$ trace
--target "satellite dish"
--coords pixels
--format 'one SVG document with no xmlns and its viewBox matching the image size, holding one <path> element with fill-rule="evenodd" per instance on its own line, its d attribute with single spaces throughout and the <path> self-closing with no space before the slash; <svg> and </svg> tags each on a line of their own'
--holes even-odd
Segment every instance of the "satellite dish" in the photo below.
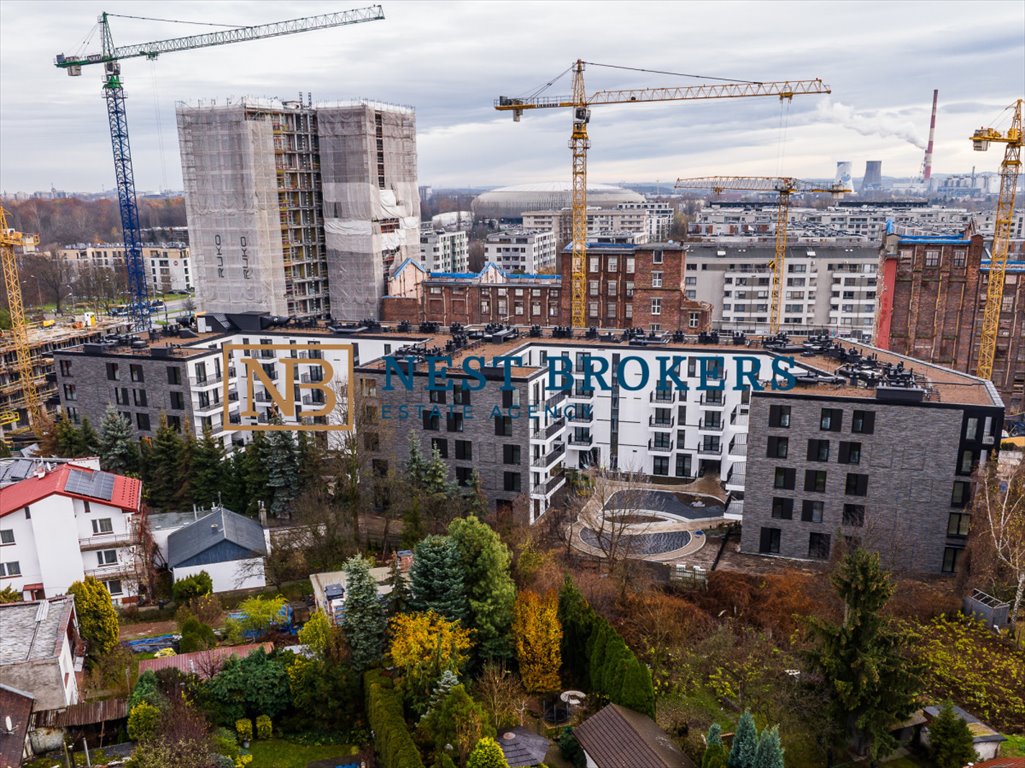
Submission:
<svg viewBox="0 0 1025 768">
<path fill-rule="evenodd" d="M 12 720 L 9 715 L 5 717 L 5 722 L 4 720 L 5 730 L 9 733 L 13 733 L 14 729 Z"/>
</svg>

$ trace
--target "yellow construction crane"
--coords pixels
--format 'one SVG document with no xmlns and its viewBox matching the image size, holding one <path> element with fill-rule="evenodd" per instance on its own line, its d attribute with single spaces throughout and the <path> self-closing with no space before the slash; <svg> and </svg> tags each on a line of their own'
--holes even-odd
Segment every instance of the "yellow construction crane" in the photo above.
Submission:
<svg viewBox="0 0 1025 768">
<path fill-rule="evenodd" d="M 838 182 L 822 188 L 813 183 L 790 177 L 716 176 L 678 179 L 675 188 L 680 189 L 711 189 L 713 193 L 718 194 L 725 190 L 766 192 L 776 192 L 778 196 L 774 259 L 769 264 L 772 274 L 769 309 L 769 326 L 771 334 L 777 334 L 780 329 L 782 310 L 782 287 L 784 283 L 785 259 L 787 250 L 790 196 L 795 192 L 830 193 L 836 200 L 853 190 Z"/>
<path fill-rule="evenodd" d="M 609 90 L 598 90 L 588 97 L 584 83 L 584 65 L 598 66 L 637 71 L 650 71 L 627 67 L 616 67 L 577 60 L 570 69 L 573 73 L 572 97 L 545 97 L 536 95 L 522 98 L 500 97 L 494 102 L 495 110 L 512 112 L 514 121 L 519 121 L 524 111 L 533 109 L 572 108 L 573 123 L 569 144 L 572 154 L 572 267 L 571 275 L 572 327 L 583 328 L 586 324 L 587 152 L 590 146 L 587 130 L 591 106 L 598 105 L 773 96 L 786 101 L 797 95 L 831 93 L 830 89 L 820 79 L 770 82 L 734 81 L 688 86 Z M 703 78 L 723 81 L 724 78 Z"/>
<path fill-rule="evenodd" d="M 38 426 L 47 417 L 43 411 L 34 381 L 27 327 L 22 299 L 20 282 L 14 250 L 14 246 L 21 246 L 25 241 L 25 236 L 21 233 L 8 228 L 5 210 L 0 206 L 0 257 L 7 294 L 11 323 L 11 333 L 16 353 L 16 366 L 20 377 L 23 400 L 26 406 L 30 423 Z M 0 423 L 14 423 L 18 421 L 17 413 L 9 411 L 0 414 Z"/>
<path fill-rule="evenodd" d="M 1016 192 L 1021 163 L 1023 99 L 1019 99 L 1009 108 L 1013 109 L 1011 124 L 1006 133 L 1000 133 L 997 129 L 984 127 L 977 129 L 971 138 L 975 151 L 986 151 L 991 141 L 1006 144 L 1004 157 L 1000 167 L 1000 186 L 994 231 L 976 375 L 985 379 L 992 379 L 998 337 L 1000 318 Z"/>
</svg>

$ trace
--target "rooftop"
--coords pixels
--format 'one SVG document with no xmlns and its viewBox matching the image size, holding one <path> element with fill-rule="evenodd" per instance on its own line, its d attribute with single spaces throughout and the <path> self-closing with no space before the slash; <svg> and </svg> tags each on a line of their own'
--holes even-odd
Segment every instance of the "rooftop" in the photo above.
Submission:
<svg viewBox="0 0 1025 768">
<path fill-rule="evenodd" d="M 499 735 L 498 742 L 503 752 L 509 768 L 528 768 L 544 762 L 549 747 L 551 743 L 548 739 L 523 727 L 515 727 L 504 731 Z"/>
<path fill-rule="evenodd" d="M 63 464 L 48 471 L 43 466 L 31 477 L 0 489 L 0 517 L 55 494 L 92 501 L 134 512 L 141 510 L 141 480 L 91 469 L 71 464 Z"/>
<path fill-rule="evenodd" d="M 61 652 L 63 638 L 67 633 L 74 610 L 74 598 L 68 595 L 36 601 L 0 604 L 0 624 L 3 628 L 0 638 L 0 666 L 56 658 Z"/>
<path fill-rule="evenodd" d="M 165 657 L 146 659 L 139 662 L 139 674 L 149 671 L 155 672 L 161 669 L 174 668 L 184 673 L 195 674 L 204 680 L 214 676 L 229 657 L 244 658 L 261 649 L 266 653 L 270 653 L 275 649 L 272 642 L 233 646 L 223 646 L 204 651 L 179 654 Z"/>
<path fill-rule="evenodd" d="M 172 568 L 180 566 L 198 555 L 223 542 L 229 542 L 255 556 L 265 555 L 267 550 L 263 529 L 257 521 L 220 507 L 200 518 L 194 522 L 170 534 L 168 541 L 168 565 Z"/>
<path fill-rule="evenodd" d="M 34 701 L 34 697 L 30 694 L 15 688 L 0 684 L 0 715 L 10 718 L 10 722 L 13 727 L 11 732 L 0 728 L 0 766 L 16 766 L 21 764 L 23 756 L 26 737 Z"/>
<path fill-rule="evenodd" d="M 668 736 L 651 718 L 616 704 L 609 704 L 574 730 L 574 734 L 583 748 L 594 763 L 601 768 L 685 768 L 693 765 Z"/>
</svg>

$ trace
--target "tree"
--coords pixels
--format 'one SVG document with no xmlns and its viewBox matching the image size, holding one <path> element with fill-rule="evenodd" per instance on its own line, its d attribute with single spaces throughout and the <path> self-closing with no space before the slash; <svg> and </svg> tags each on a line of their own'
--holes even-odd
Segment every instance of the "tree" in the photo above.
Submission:
<svg viewBox="0 0 1025 768">
<path fill-rule="evenodd" d="M 142 701 L 131 708 L 128 719 L 127 728 L 129 738 L 133 741 L 143 741 L 153 738 L 158 732 L 162 715 L 161 709 L 146 702 Z"/>
<path fill-rule="evenodd" d="M 754 719 L 750 712 L 745 711 L 740 718 L 733 740 L 727 763 L 728 768 L 756 768 L 756 759 L 758 743 L 758 734 Z"/>
<path fill-rule="evenodd" d="M 206 710 L 217 723 L 231 728 L 238 719 L 265 714 L 273 718 L 287 709 L 291 703 L 289 680 L 285 664 L 280 658 L 266 654 L 261 648 L 244 658 L 229 657 L 218 672 L 203 685 L 201 696 Z"/>
<path fill-rule="evenodd" d="M 527 691 L 533 693 L 556 691 L 560 685 L 559 671 L 561 664 L 560 646 L 562 633 L 557 614 L 557 602 L 554 594 L 550 593 L 543 598 L 530 589 L 519 592 L 514 606 L 513 633 L 521 677 Z"/>
<path fill-rule="evenodd" d="M 23 593 L 19 590 L 14 589 L 10 584 L 0 589 L 0 604 L 5 604 L 18 602 L 22 602 L 23 598 Z"/>
<path fill-rule="evenodd" d="M 281 517 L 286 515 L 292 502 L 299 493 L 299 458 L 295 440 L 291 431 L 278 430 L 271 433 L 271 437 L 267 439 L 267 488 L 270 494 L 269 512 L 276 517 Z"/>
<path fill-rule="evenodd" d="M 224 447 L 220 440 L 215 440 L 209 428 L 204 428 L 202 437 L 196 443 L 193 459 L 192 486 L 192 499 L 194 503 L 204 506 L 211 506 L 219 502 L 223 503 L 222 495 L 227 471 L 231 466 L 226 463 Z"/>
<path fill-rule="evenodd" d="M 760 736 L 756 753 L 755 768 L 784 768 L 784 752 L 780 740 L 778 726 L 773 726 L 762 731 Z"/>
<path fill-rule="evenodd" d="M 404 612 L 409 608 L 411 598 L 407 580 L 400 567 L 398 556 L 394 556 L 391 562 L 388 582 L 391 587 L 386 599 L 389 616 Z"/>
<path fill-rule="evenodd" d="M 258 595 L 244 600 L 239 606 L 239 611 L 243 613 L 242 625 L 244 629 L 255 634 L 259 637 L 267 634 L 273 626 L 278 623 L 281 613 L 287 602 L 284 597 L 280 596 L 266 598 Z"/>
<path fill-rule="evenodd" d="M 318 609 L 312 613 L 307 621 L 298 631 L 298 638 L 300 643 L 305 645 L 318 657 L 323 658 L 327 650 L 333 628 L 331 621 L 322 610 Z"/>
<path fill-rule="evenodd" d="M 973 745 L 973 736 L 967 723 L 956 713 L 951 702 L 947 701 L 943 703 L 937 716 L 931 720 L 928 726 L 930 755 L 936 768 L 962 768 L 971 762 L 978 761 L 978 756 Z"/>
<path fill-rule="evenodd" d="M 470 632 L 460 626 L 458 622 L 449 620 L 433 611 L 399 615 L 390 620 L 391 643 L 389 653 L 392 662 L 400 671 L 403 677 L 403 686 L 414 710 L 420 713 L 424 712 L 431 690 L 445 670 L 458 674 L 467 660 L 467 655 L 471 647 Z"/>
<path fill-rule="evenodd" d="M 718 723 L 713 723 L 709 729 L 706 738 L 706 748 L 702 758 L 701 768 L 727 768 L 727 752 L 724 744 L 722 740 L 722 730 Z"/>
<path fill-rule="evenodd" d="M 102 468 L 109 472 L 123 474 L 137 471 L 138 463 L 138 447 L 134 440 L 131 426 L 127 421 L 116 409 L 113 404 L 109 404 L 101 422 L 98 450 Z"/>
<path fill-rule="evenodd" d="M 169 508 L 186 502 L 189 496 L 188 483 L 189 456 L 185 440 L 179 432 L 168 424 L 166 417 L 162 417 L 152 445 L 152 449 L 144 466 L 147 470 L 148 477 L 144 477 L 150 503 L 156 507 Z"/>
<path fill-rule="evenodd" d="M 511 657 L 512 649 L 509 639 L 513 605 L 516 598 L 515 586 L 510 573 L 511 553 L 494 529 L 474 516 L 454 519 L 448 527 L 449 536 L 459 553 L 469 606 L 469 622 L 477 632 L 475 638 L 478 656 L 483 660 L 504 659 Z"/>
<path fill-rule="evenodd" d="M 172 595 L 175 602 L 181 605 L 200 597 L 212 594 L 213 590 L 212 578 L 207 571 L 201 570 L 200 572 L 174 582 L 172 586 Z"/>
<path fill-rule="evenodd" d="M 385 648 L 385 633 L 388 625 L 384 606 L 378 598 L 376 581 L 371 574 L 366 560 L 360 556 L 355 556 L 346 561 L 344 568 L 347 575 L 347 583 L 345 599 L 345 608 L 342 618 L 342 628 L 349 644 L 354 668 L 361 673 L 382 659 Z"/>
<path fill-rule="evenodd" d="M 89 657 L 94 658 L 108 653 L 119 644 L 119 626 L 118 617 L 110 595 L 103 583 L 92 577 L 87 577 L 82 581 L 75 581 L 68 589 L 68 593 L 74 596 L 76 613 L 82 638 L 86 641 Z"/>
<path fill-rule="evenodd" d="M 494 662 L 488 662 L 484 666 L 475 684 L 474 692 L 475 698 L 481 702 L 487 712 L 491 725 L 497 730 L 523 724 L 523 714 L 526 709 L 528 698 L 518 678 L 502 666 Z"/>
<path fill-rule="evenodd" d="M 450 538 L 431 534 L 415 547 L 413 564 L 410 570 L 411 586 L 411 604 L 414 610 L 421 611 L 432 610 L 453 621 L 464 619 L 467 612 L 464 584 L 464 575 L 460 556 L 455 544 Z"/>
<path fill-rule="evenodd" d="M 424 740 L 432 742 L 437 751 L 443 751 L 448 744 L 452 745 L 459 758 L 458 763 L 463 764 L 475 744 L 484 736 L 494 735 L 494 731 L 489 725 L 485 711 L 466 691 L 463 685 L 456 683 L 427 713 L 421 721 L 418 728 Z"/>
<path fill-rule="evenodd" d="M 492 738 L 486 737 L 479 740 L 470 755 L 466 764 L 468 768 L 509 768 L 500 745 Z"/>
<path fill-rule="evenodd" d="M 578 686 L 589 687 L 589 677 L 587 645 L 592 633 L 596 616 L 594 610 L 568 574 L 559 592 L 558 603 L 558 618 L 563 631 L 561 645 L 561 656 L 571 682 Z"/>
<path fill-rule="evenodd" d="M 78 432 L 78 445 L 76 449 L 76 455 L 81 456 L 95 456 L 98 452 L 99 437 L 92 426 L 90 421 L 87 417 L 83 417 L 81 426 Z"/>
<path fill-rule="evenodd" d="M 611 693 L 613 701 L 621 705 L 652 717 L 655 715 L 655 703 L 653 683 L 650 670 L 647 665 L 638 660 L 631 651 L 625 661 L 621 663 L 621 674 L 619 687 Z"/>
<path fill-rule="evenodd" d="M 216 637 L 212 628 L 203 623 L 196 617 L 190 615 L 179 624 L 179 631 L 181 635 L 179 646 L 180 652 L 185 653 L 206 650 L 216 645 Z"/>
<path fill-rule="evenodd" d="M 893 723 L 902 721 L 913 711 L 918 685 L 918 668 L 905 659 L 903 640 L 884 620 L 880 613 L 893 592 L 893 585 L 880 565 L 878 554 L 859 548 L 848 553 L 838 564 L 830 578 L 834 588 L 844 604 L 843 619 L 840 625 L 814 619 L 811 626 L 819 642 L 812 652 L 812 663 L 823 677 L 830 697 L 834 721 L 846 730 L 859 751 L 867 750 L 873 759 L 887 755 L 897 743 L 888 731 Z"/>
</svg>

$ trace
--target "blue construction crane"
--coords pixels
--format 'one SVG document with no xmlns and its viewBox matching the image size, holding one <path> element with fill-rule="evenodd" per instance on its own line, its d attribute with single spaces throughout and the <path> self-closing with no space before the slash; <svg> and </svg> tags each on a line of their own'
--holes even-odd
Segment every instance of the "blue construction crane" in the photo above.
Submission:
<svg viewBox="0 0 1025 768">
<path fill-rule="evenodd" d="M 124 241 L 129 290 L 131 298 L 129 307 L 135 331 L 144 331 L 150 328 L 150 310 L 146 270 L 142 255 L 141 233 L 120 67 L 121 59 L 137 57 L 154 59 L 161 54 L 260 39 L 384 19 L 383 8 L 376 6 L 295 19 L 263 25 L 232 28 L 215 32 L 118 47 L 114 47 L 108 19 L 119 15 L 103 12 L 98 19 L 101 38 L 101 53 L 75 56 L 56 55 L 55 65 L 73 76 L 81 75 L 83 65 L 104 64 L 103 94 L 106 102 L 113 152 L 120 213 Z M 153 21 L 176 21 L 165 19 L 146 19 Z"/>
</svg>

